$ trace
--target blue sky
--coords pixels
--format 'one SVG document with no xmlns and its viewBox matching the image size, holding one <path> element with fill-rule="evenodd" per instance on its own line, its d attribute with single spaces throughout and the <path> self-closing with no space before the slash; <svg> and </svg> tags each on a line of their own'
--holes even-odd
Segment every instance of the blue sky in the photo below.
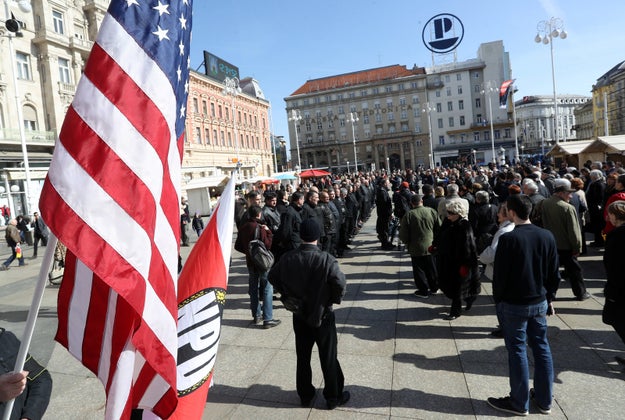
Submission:
<svg viewBox="0 0 625 420">
<path fill-rule="evenodd" d="M 273 0 L 263 2 L 256 0 L 224 1 L 195 0 L 194 9 L 191 66 L 196 70 L 203 61 L 202 51 L 206 50 L 239 67 L 241 76 L 257 78 L 272 106 L 273 133 L 289 138 L 284 99 L 308 80 L 328 76 L 395 64 L 425 67 L 432 66 L 432 55 L 424 46 L 421 37 L 423 27 L 430 18 L 440 13 L 452 13 L 464 23 L 465 35 L 457 50 L 458 62 L 475 57 L 480 43 L 501 39 L 510 55 L 512 71 L 518 90 L 516 98 L 528 95 L 553 95 L 549 46 L 535 43 L 538 22 L 553 17 L 560 17 L 569 36 L 564 40 L 558 39 L 554 41 L 554 59 L 558 94 L 576 94 L 589 95 L 593 85 L 600 76 L 625 58 L 625 2 L 618 0 L 529 0 L 513 2 L 504 0 L 444 0 L 434 1 L 412 0 L 319 0 L 312 2 Z"/>
</svg>

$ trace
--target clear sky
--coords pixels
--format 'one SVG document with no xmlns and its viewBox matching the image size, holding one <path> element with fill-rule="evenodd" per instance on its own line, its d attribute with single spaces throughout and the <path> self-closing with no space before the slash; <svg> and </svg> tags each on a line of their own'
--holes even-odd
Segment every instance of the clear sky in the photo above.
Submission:
<svg viewBox="0 0 625 420">
<path fill-rule="evenodd" d="M 308 80 L 328 76 L 396 64 L 423 67 L 432 66 L 432 56 L 423 44 L 421 35 L 424 26 L 430 18 L 440 13 L 451 13 L 464 23 L 465 36 L 456 51 L 458 61 L 475 58 L 480 43 L 501 40 L 510 56 L 512 75 L 516 80 L 517 99 L 527 95 L 553 95 L 549 46 L 535 43 L 538 22 L 555 17 L 562 18 L 568 38 L 554 41 L 554 56 L 557 93 L 589 95 L 597 79 L 615 65 L 625 60 L 625 0 L 522 0 L 514 2 L 505 0 L 437 0 L 319 0 L 308 2 L 278 0 L 260 1 L 256 0 L 222 1 L 194 0 L 194 7 L 191 67 L 198 70 L 203 60 L 202 50 L 206 50 L 239 67 L 241 77 L 253 77 L 258 81 L 272 107 L 272 132 L 289 138 L 284 99 Z"/>
</svg>

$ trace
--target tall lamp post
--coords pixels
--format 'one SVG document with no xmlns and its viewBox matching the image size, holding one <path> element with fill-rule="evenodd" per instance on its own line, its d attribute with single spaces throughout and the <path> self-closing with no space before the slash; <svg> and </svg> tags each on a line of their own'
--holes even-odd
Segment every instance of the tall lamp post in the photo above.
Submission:
<svg viewBox="0 0 625 420">
<path fill-rule="evenodd" d="M 235 100 L 237 95 L 241 93 L 241 89 L 239 85 L 239 79 L 236 77 L 231 78 L 227 76 L 224 80 L 224 87 L 222 91 L 223 95 L 228 95 L 232 97 L 231 115 L 232 117 L 234 137 L 235 137 L 236 158 L 237 160 L 236 165 L 237 169 L 237 173 L 239 173 L 239 169 L 241 165 L 239 151 L 239 138 L 237 130 L 236 119 Z"/>
<path fill-rule="evenodd" d="M 16 56 L 13 44 L 13 37 L 19 37 L 23 36 L 19 29 L 19 25 L 17 21 L 10 12 L 9 6 L 10 0 L 4 0 L 5 12 L 6 19 L 5 24 L 8 31 L 6 36 L 8 39 L 10 59 L 15 98 L 15 103 L 18 120 L 18 125 L 22 151 L 24 164 L 26 182 L 25 183 L 26 205 L 25 214 L 29 214 L 31 210 L 31 183 L 30 170 L 23 117 L 23 112 L 20 100 L 20 95 L 18 85 Z M 20 10 L 25 13 L 30 13 L 32 8 L 29 0 L 20 0 L 16 2 Z"/>
<path fill-rule="evenodd" d="M 486 96 L 487 96 L 489 105 L 490 134 L 491 140 L 491 145 L 493 158 L 492 159 L 495 164 L 497 163 L 497 156 L 495 153 L 495 148 L 494 129 L 493 125 L 492 104 L 492 92 L 498 92 L 498 88 L 494 84 L 492 81 L 487 81 L 483 86 L 481 93 Z"/>
<path fill-rule="evenodd" d="M 558 112 L 556 88 L 555 68 L 554 64 L 553 41 L 554 38 L 566 39 L 567 33 L 564 29 L 564 23 L 562 19 L 553 16 L 551 19 L 538 22 L 537 27 L 537 34 L 535 38 L 536 43 L 550 44 L 551 69 L 552 75 L 553 94 L 554 106 L 554 137 L 556 145 L 559 141 L 558 124 Z"/>
<path fill-rule="evenodd" d="M 355 123 L 359 121 L 359 119 L 356 113 L 354 112 L 350 112 L 350 116 L 348 118 L 348 122 L 352 123 L 351 124 L 352 130 L 353 150 L 354 154 L 355 173 L 358 173 L 358 162 L 356 146 L 355 129 Z"/>
<path fill-rule="evenodd" d="M 435 110 L 428 101 L 425 105 L 421 112 L 427 113 L 428 119 L 429 146 L 429 161 L 430 169 L 434 171 L 434 163 L 433 144 L 432 131 L 431 112 Z"/>
<path fill-rule="evenodd" d="M 301 172 L 301 161 L 299 144 L 298 131 L 298 124 L 303 118 L 301 115 L 300 111 L 292 108 L 291 113 L 291 117 L 288 118 L 289 121 L 293 121 L 294 125 L 296 144 L 297 156 L 298 168 Z"/>
</svg>

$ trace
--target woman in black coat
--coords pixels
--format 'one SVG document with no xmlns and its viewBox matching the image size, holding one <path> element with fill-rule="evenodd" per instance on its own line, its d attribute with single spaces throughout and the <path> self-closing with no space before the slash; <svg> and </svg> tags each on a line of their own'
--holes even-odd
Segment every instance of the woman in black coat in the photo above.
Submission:
<svg viewBox="0 0 625 420">
<path fill-rule="evenodd" d="M 452 300 L 452 304 L 449 315 L 444 318 L 447 320 L 454 320 L 461 315 L 462 298 L 466 303 L 465 310 L 469 310 L 479 293 L 480 288 L 477 253 L 472 227 L 467 219 L 466 210 L 459 201 L 451 201 L 446 205 L 447 217 L 442 226 L 439 235 L 435 238 L 436 258 L 438 269 L 440 287 L 446 296 Z"/>
<path fill-rule="evenodd" d="M 604 290 L 605 300 L 605 305 L 603 311 L 603 322 L 612 326 L 625 344 L 625 271 L 623 268 L 622 260 L 625 253 L 625 201 L 615 201 L 608 206 L 608 217 L 615 228 L 608 233 L 605 243 L 605 251 L 603 260 L 607 276 L 607 282 Z M 625 358 L 616 355 L 615 358 L 620 364 L 625 365 Z"/>
</svg>

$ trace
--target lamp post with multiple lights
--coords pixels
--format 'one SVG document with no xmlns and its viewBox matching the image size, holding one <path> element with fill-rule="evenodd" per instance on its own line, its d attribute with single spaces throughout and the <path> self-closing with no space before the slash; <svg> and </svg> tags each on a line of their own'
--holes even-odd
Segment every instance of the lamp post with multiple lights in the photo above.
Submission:
<svg viewBox="0 0 625 420">
<path fill-rule="evenodd" d="M 492 159 L 493 163 L 497 164 L 497 156 L 495 152 L 495 143 L 493 122 L 492 105 L 492 93 L 498 92 L 498 89 L 492 81 L 487 81 L 483 86 L 481 93 L 486 96 L 487 96 L 489 105 L 489 111 L 490 131 L 491 141 L 492 155 L 493 155 Z"/>
<path fill-rule="evenodd" d="M 429 161 L 430 169 L 433 170 L 434 168 L 434 163 L 433 144 L 432 131 L 431 112 L 435 110 L 428 101 L 425 105 L 421 112 L 427 113 L 428 119 L 429 146 Z"/>
<path fill-rule="evenodd" d="M 350 112 L 350 114 L 347 120 L 347 121 L 351 123 L 352 131 L 353 148 L 354 156 L 355 173 L 358 173 L 358 160 L 356 146 L 355 127 L 355 123 L 359 121 L 359 119 L 356 113 L 354 112 Z"/>
<path fill-rule="evenodd" d="M 26 198 L 26 205 L 25 214 L 29 214 L 31 210 L 31 181 L 30 170 L 23 117 L 23 110 L 20 101 L 20 94 L 18 86 L 17 67 L 15 52 L 13 44 L 13 38 L 23 36 L 20 30 L 19 24 L 10 11 L 10 3 L 16 3 L 20 10 L 25 13 L 30 13 L 32 8 L 29 0 L 20 0 L 16 2 L 8 0 L 4 0 L 5 12 L 6 19 L 4 24 L 9 32 L 5 35 L 8 39 L 10 60 L 12 73 L 12 79 L 15 97 L 15 103 L 18 120 L 18 125 L 25 172 L 25 182 L 24 186 Z"/>
<path fill-rule="evenodd" d="M 292 108 L 291 113 L 291 117 L 288 118 L 289 121 L 293 121 L 294 123 L 294 127 L 296 143 L 297 157 L 298 166 L 297 170 L 301 170 L 301 161 L 299 144 L 298 131 L 298 124 L 303 118 L 301 115 L 300 111 Z"/>
<path fill-rule="evenodd" d="M 537 34 L 534 40 L 537 43 L 541 43 L 550 45 L 551 71 L 552 73 L 553 97 L 554 103 L 554 138 L 556 145 L 559 141 L 558 124 L 558 110 L 556 88 L 555 68 L 554 63 L 553 40 L 559 38 L 565 40 L 568 34 L 564 29 L 564 23 L 562 19 L 553 16 L 551 19 L 538 22 L 537 27 Z"/>
</svg>

